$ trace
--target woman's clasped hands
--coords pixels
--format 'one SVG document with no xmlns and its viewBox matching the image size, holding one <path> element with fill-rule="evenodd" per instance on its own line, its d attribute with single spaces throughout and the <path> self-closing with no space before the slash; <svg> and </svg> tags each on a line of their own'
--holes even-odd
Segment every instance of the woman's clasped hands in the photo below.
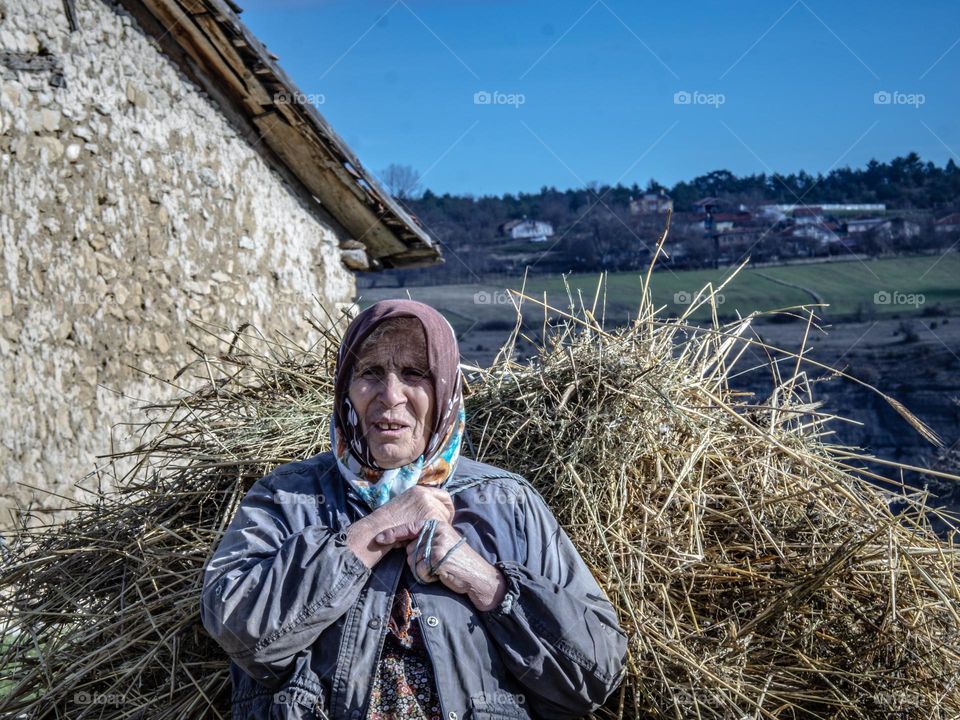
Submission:
<svg viewBox="0 0 960 720">
<path fill-rule="evenodd" d="M 347 536 L 352 540 L 362 540 L 364 548 L 377 561 L 393 548 L 405 547 L 407 555 L 407 563 L 416 578 L 423 583 L 440 582 L 454 592 L 466 595 L 479 610 L 489 610 L 501 601 L 506 591 L 506 581 L 501 571 L 471 548 L 462 534 L 453 527 L 454 507 L 450 494 L 446 490 L 418 484 L 400 494 L 351 526 Z M 425 525 L 433 528 L 421 537 Z M 370 565 L 359 551 L 358 556 Z"/>
</svg>

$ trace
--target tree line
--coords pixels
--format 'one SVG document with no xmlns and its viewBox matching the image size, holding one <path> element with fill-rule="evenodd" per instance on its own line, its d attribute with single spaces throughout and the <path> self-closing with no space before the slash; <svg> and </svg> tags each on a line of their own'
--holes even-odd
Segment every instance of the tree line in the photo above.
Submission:
<svg viewBox="0 0 960 720">
<path fill-rule="evenodd" d="M 884 203 L 893 211 L 924 211 L 937 217 L 960 208 L 960 168 L 951 158 L 941 167 L 912 153 L 884 162 L 872 160 L 863 168 L 837 168 L 826 174 L 812 175 L 804 171 L 789 174 L 765 173 L 738 176 L 727 170 L 716 170 L 668 187 L 652 179 L 644 187 L 590 183 L 587 187 L 562 190 L 544 185 L 539 192 L 481 196 L 438 194 L 428 189 L 420 191 L 417 172 L 408 166 L 392 165 L 381 174 L 388 188 L 440 243 L 447 261 L 439 267 L 365 275 L 361 284 L 419 284 L 473 282 L 488 274 L 520 272 L 528 266 L 533 273 L 599 269 L 630 270 L 631 257 L 642 263 L 644 247 L 656 242 L 658 223 L 630 215 L 630 201 L 646 192 L 665 191 L 673 200 L 675 214 L 691 211 L 696 200 L 713 196 L 732 210 L 741 204 L 751 207 L 768 203 Z M 508 220 L 525 217 L 550 222 L 556 231 L 554 237 L 534 248 L 530 243 L 512 242 L 498 234 L 498 227 Z"/>
</svg>

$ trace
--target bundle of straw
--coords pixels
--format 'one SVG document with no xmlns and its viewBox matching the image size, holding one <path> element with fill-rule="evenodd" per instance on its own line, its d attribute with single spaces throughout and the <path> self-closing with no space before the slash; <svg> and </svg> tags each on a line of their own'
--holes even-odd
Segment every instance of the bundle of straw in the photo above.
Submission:
<svg viewBox="0 0 960 720">
<path fill-rule="evenodd" d="M 907 491 L 894 497 L 907 509 L 896 517 L 889 511 L 891 496 L 853 470 L 851 460 L 877 460 L 825 442 L 829 417 L 818 413 L 806 364 L 820 363 L 747 337 L 753 318 L 707 328 L 689 325 L 686 318 L 704 303 L 716 313 L 716 291 L 708 287 L 682 318 L 662 321 L 647 303 L 632 327 L 607 333 L 591 307 L 565 313 L 566 323 L 529 367 L 509 363 L 509 348 L 485 375 L 472 399 L 471 421 L 481 432 L 477 451 L 488 462 L 512 468 L 535 483 L 610 596 L 632 636 L 628 679 L 607 711 L 614 717 L 727 718 L 960 718 L 960 567 L 952 533 L 946 543 L 931 530 L 931 519 L 955 528 L 955 518 L 926 508 L 927 494 Z M 734 367 L 750 347 L 769 353 L 775 381 L 769 398 L 750 403 L 729 386 Z M 934 441 L 935 434 L 895 400 L 881 393 L 912 427 Z M 783 360 L 788 360 L 794 372 L 781 378 Z"/>
<path fill-rule="evenodd" d="M 651 305 L 645 283 L 640 313 L 629 327 L 606 331 L 594 305 L 562 310 L 542 304 L 544 323 L 539 356 L 527 365 L 513 361 L 512 347 L 521 333 L 521 303 L 539 302 L 519 292 L 516 330 L 490 369 L 471 368 L 467 406 L 468 432 L 476 457 L 525 475 L 538 487 L 606 590 L 630 636 L 629 675 L 598 716 L 605 718 L 957 718 L 960 714 L 958 551 L 931 531 L 925 494 L 899 494 L 909 510 L 895 517 L 888 509 L 889 495 L 865 480 L 852 464 L 870 458 L 825 442 L 828 417 L 818 412 L 804 353 L 783 353 L 748 337 L 752 317 L 729 326 L 693 327 L 683 318 L 666 319 Z M 199 625 L 198 602 L 203 566 L 249 485 L 275 465 L 325 450 L 338 326 L 313 319 L 322 341 L 304 348 L 287 339 L 269 341 L 246 327 L 234 334 L 224 355 L 197 360 L 201 389 L 185 388 L 143 428 L 151 438 L 122 457 L 137 464 L 94 502 L 75 506 L 73 520 L 18 532 L 6 549 L 0 585 L 4 595 L 0 710 L 8 716 L 130 718 L 229 717 L 227 660 Z M 763 402 L 751 402 L 728 385 L 738 359 L 751 346 L 770 354 L 775 389 Z M 933 439 L 923 424 L 890 399 L 909 423 Z M 688 313 L 720 291 L 708 287 Z M 789 378 L 779 376 L 784 357 L 793 365 Z"/>
</svg>

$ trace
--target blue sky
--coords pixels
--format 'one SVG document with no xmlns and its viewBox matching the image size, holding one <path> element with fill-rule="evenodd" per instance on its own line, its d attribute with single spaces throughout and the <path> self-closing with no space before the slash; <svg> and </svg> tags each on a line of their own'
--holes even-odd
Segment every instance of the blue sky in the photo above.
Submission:
<svg viewBox="0 0 960 720">
<path fill-rule="evenodd" d="M 591 181 L 645 185 L 651 177 L 666 185 L 720 168 L 736 172 L 826 172 L 835 167 L 860 167 L 872 158 L 885 161 L 913 150 L 939 165 L 960 158 L 960 2 L 944 1 L 704 0 L 683 3 L 565 0 L 538 2 L 483 0 L 246 0 L 242 19 L 279 58 L 281 65 L 375 175 L 391 163 L 410 164 L 423 175 L 423 185 L 436 192 L 489 194 L 582 186 Z"/>
</svg>

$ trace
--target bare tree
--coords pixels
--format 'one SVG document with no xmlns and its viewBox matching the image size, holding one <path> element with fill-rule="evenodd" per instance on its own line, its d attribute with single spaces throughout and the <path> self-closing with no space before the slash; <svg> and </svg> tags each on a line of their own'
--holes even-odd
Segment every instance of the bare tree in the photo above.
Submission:
<svg viewBox="0 0 960 720">
<path fill-rule="evenodd" d="M 393 196 L 400 200 L 413 199 L 420 193 L 420 174 L 411 166 L 392 163 L 382 173 L 382 181 Z"/>
</svg>

